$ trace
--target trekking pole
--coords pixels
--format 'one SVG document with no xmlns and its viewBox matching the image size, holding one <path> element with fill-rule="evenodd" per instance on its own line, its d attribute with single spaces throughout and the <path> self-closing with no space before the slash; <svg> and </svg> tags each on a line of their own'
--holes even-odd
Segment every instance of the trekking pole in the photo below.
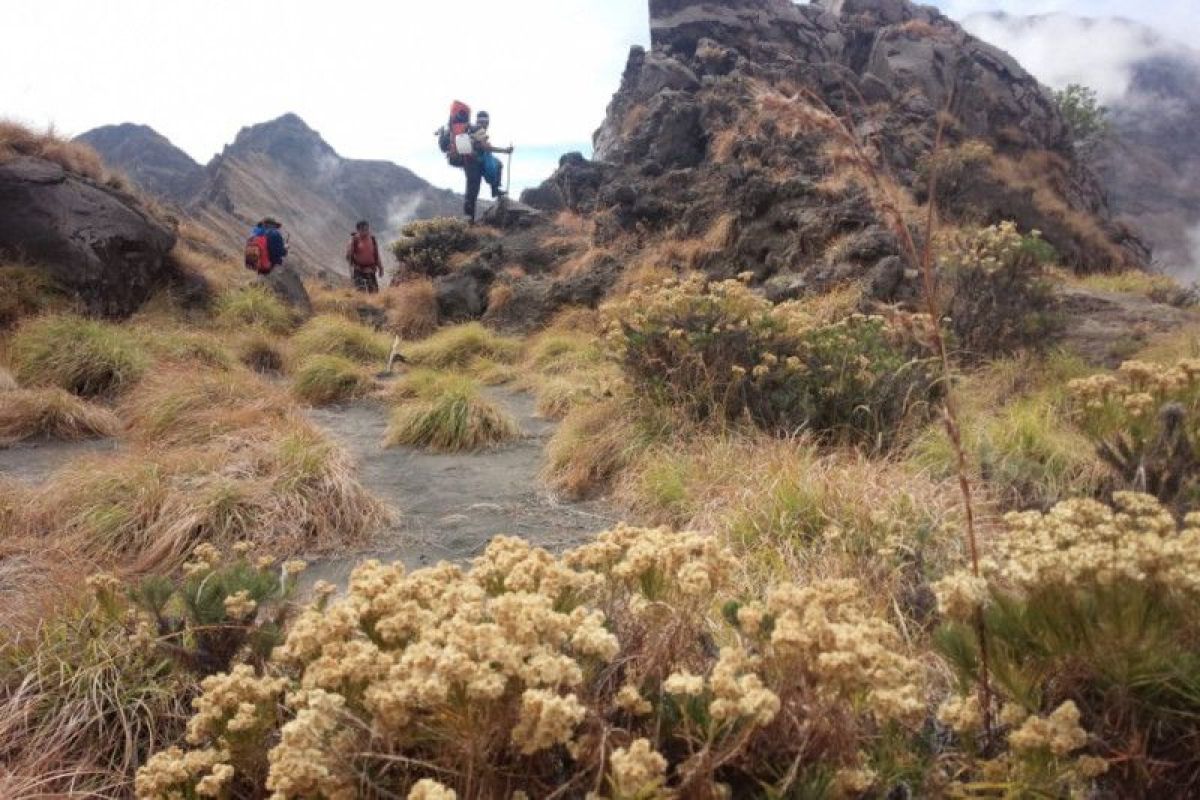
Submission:
<svg viewBox="0 0 1200 800">
<path fill-rule="evenodd" d="M 512 161 L 512 152 L 513 148 L 510 142 L 509 152 L 507 154 L 507 161 L 505 187 L 505 195 L 508 196 L 511 184 L 511 179 L 512 171 L 511 167 Z"/>
</svg>

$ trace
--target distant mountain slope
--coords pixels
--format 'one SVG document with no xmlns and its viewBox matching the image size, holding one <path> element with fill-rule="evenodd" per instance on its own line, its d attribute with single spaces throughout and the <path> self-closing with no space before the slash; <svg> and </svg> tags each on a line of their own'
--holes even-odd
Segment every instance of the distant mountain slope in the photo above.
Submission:
<svg viewBox="0 0 1200 800">
<path fill-rule="evenodd" d="M 1113 209 L 1124 219 L 1141 230 L 1154 248 L 1154 261 L 1164 269 L 1195 279 L 1200 271 L 1200 52 L 1170 41 L 1148 27 L 1125 19 L 1090 19 L 1057 14 L 1027 17 L 997 13 L 970 17 L 966 27 L 1004 47 L 1032 68 L 1039 78 L 1057 88 L 1068 82 L 1079 82 L 1097 89 L 1110 109 L 1116 139 L 1102 156 L 1098 167 Z"/>
<path fill-rule="evenodd" d="M 172 204 L 184 206 L 194 199 L 204 184 L 204 168 L 163 136 L 148 126 L 126 123 L 95 128 L 77 138 L 94 148 L 109 165 L 123 172 L 145 191 Z"/>
<path fill-rule="evenodd" d="M 408 170 L 390 162 L 344 159 L 298 116 L 289 113 L 277 119 L 241 129 L 234 141 L 201 170 L 197 188 L 183 201 L 139 178 L 139 174 L 157 176 L 161 143 L 171 144 L 150 130 L 128 125 L 99 129 L 79 137 L 95 146 L 106 160 L 123 169 L 147 191 L 179 204 L 189 216 L 238 248 L 253 222 L 267 215 L 280 219 L 290 240 L 291 261 L 301 272 L 344 271 L 343 254 L 346 240 L 358 219 L 370 220 L 382 245 L 399 235 L 399 228 L 412 219 L 458 214 L 462 202 L 453 192 L 437 189 Z M 149 131 L 156 139 L 148 138 L 142 131 Z"/>
</svg>

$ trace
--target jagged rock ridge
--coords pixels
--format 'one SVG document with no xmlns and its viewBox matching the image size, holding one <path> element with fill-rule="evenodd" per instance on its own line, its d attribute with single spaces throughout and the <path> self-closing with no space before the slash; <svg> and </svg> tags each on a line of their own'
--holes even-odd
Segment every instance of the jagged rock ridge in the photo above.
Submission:
<svg viewBox="0 0 1200 800">
<path fill-rule="evenodd" d="M 939 201 L 949 222 L 988 224 L 1012 218 L 1025 230 L 1040 229 L 1071 266 L 1085 272 L 1145 265 L 1149 253 L 1130 229 L 1114 221 L 1098 180 L 1075 157 L 1068 129 L 1048 92 L 1008 54 L 971 36 L 938 11 L 899 0 L 852 0 L 806 6 L 780 0 L 650 0 L 652 48 L 633 48 L 622 82 L 595 137 L 596 163 L 567 160 L 552 180 L 526 198 L 547 209 L 564 207 L 594 215 L 600 244 L 631 235 L 702 241 L 706 244 L 692 265 L 726 277 L 749 269 L 758 281 L 775 285 L 783 296 L 890 268 L 898 248 L 865 184 L 846 163 L 846 146 L 820 119 L 825 108 L 851 123 L 857 136 L 884 161 L 899 187 L 919 202 L 924 199 L 924 177 L 942 109 L 951 114 L 943 157 L 967 142 L 984 143 L 994 156 L 958 170 Z"/>
</svg>

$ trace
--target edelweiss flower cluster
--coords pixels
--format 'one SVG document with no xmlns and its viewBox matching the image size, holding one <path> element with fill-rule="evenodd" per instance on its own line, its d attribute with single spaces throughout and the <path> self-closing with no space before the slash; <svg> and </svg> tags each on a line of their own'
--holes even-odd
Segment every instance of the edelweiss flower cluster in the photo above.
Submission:
<svg viewBox="0 0 1200 800">
<path fill-rule="evenodd" d="M 1074 702 L 1067 700 L 1047 717 L 1031 716 L 1018 728 L 1009 734 L 1009 743 L 1015 750 L 1024 751 L 1046 749 L 1058 757 L 1065 757 L 1087 745 L 1088 739 L 1087 733 L 1080 725 L 1080 713 Z"/>
<path fill-rule="evenodd" d="M 234 768 L 227 763 L 230 755 L 226 752 L 214 749 L 199 749 L 185 752 L 176 746 L 154 754 L 138 772 L 135 782 L 135 791 L 138 798 L 184 798 L 190 796 L 218 798 L 222 796 L 223 790 L 234 777 Z"/>
<path fill-rule="evenodd" d="M 1200 593 L 1200 518 L 1189 517 L 1181 532 L 1171 514 L 1152 497 L 1129 492 L 1114 495 L 1115 510 L 1092 500 L 1073 500 L 1062 503 L 1047 513 L 1029 512 L 1007 515 L 1008 536 L 1001 538 L 998 545 L 998 576 L 1017 586 L 1032 590 L 1049 586 L 1108 585 L 1120 580 L 1152 581 L 1169 588 Z"/>
<path fill-rule="evenodd" d="M 867 612 L 859 583 L 849 580 L 835 580 L 804 587 L 789 585 L 773 588 L 767 599 L 767 609 L 775 621 L 769 640 L 775 659 L 774 669 L 792 668 L 812 676 L 823 690 L 849 698 L 865 696 L 867 708 L 881 720 L 893 720 L 907 724 L 918 724 L 923 717 L 925 708 L 921 695 L 920 664 L 904 655 L 899 635 L 893 626 Z"/>
<path fill-rule="evenodd" d="M 1153 420 L 1156 410 L 1169 402 L 1177 402 L 1189 409 L 1195 409 L 1200 400 L 1200 359 L 1183 359 L 1172 366 L 1140 361 L 1128 361 L 1121 365 L 1116 374 L 1099 374 L 1069 382 L 1068 389 L 1075 402 L 1076 413 L 1085 426 L 1095 429 L 1111 426 L 1113 419 L 1125 419 L 1138 433 L 1138 425 Z"/>
<path fill-rule="evenodd" d="M 441 781 L 482 745 L 492 758 L 526 758 L 556 747 L 573 758 L 597 745 L 588 718 L 618 715 L 633 732 L 662 730 L 654 715 L 675 697 L 702 701 L 716 733 L 743 748 L 743 733 L 776 723 L 787 692 L 833 703 L 880 720 L 910 720 L 921 712 L 919 666 L 902 655 L 897 631 L 867 613 L 858 585 L 849 581 L 777 588 L 763 603 L 741 605 L 736 630 L 717 611 L 735 565 L 731 555 L 708 536 L 621 526 L 558 558 L 511 538 L 497 538 L 469 570 L 446 564 L 408 574 L 402 566 L 367 562 L 355 569 L 345 596 L 330 603 L 322 597 L 297 617 L 263 677 L 244 665 L 204 681 L 187 737 L 199 755 L 167 752 L 142 770 L 140 798 L 166 797 L 211 775 L 210 789 L 254 752 L 247 774 L 267 759 L 266 788 L 274 800 L 320 796 L 349 800 L 359 790 L 363 766 L 378 757 L 390 765 L 409 758 L 437 764 Z M 625 681 L 611 694 L 604 688 L 622 645 L 615 631 L 653 631 L 666 620 L 708 620 L 724 645 L 716 657 L 690 649 L 692 673 L 671 662 L 639 675 L 637 651 L 628 654 Z M 669 764 L 644 738 L 611 754 L 611 782 L 628 794 L 665 783 Z M 451 789 L 400 771 L 390 792 L 425 798 L 454 797 Z M 513 762 L 502 769 L 526 769 L 532 761 Z M 627 647 L 645 647 L 634 632 Z M 601 607 L 621 616 L 610 621 Z"/>
<path fill-rule="evenodd" d="M 644 792 L 651 791 L 661 785 L 665 779 L 668 764 L 665 758 L 655 750 L 647 739 L 641 738 L 632 742 L 628 748 L 619 748 L 611 754 L 611 774 L 613 782 L 619 794 L 626 797 L 644 796 Z"/>
</svg>

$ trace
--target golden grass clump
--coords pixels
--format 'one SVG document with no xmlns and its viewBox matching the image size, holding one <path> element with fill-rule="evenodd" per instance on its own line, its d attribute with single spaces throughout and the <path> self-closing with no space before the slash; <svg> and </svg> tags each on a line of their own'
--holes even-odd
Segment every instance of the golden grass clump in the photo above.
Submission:
<svg viewBox="0 0 1200 800">
<path fill-rule="evenodd" d="M 502 407 L 482 396 L 478 385 L 468 378 L 447 376 L 439 379 L 430 378 L 425 385 L 413 387 L 417 398 L 397 406 L 393 412 L 385 440 L 387 446 L 409 446 L 422 448 L 435 452 L 475 451 L 518 438 L 522 434 L 519 425 Z"/>
<path fill-rule="evenodd" d="M 521 345 L 518 341 L 501 335 L 475 322 L 442 329 L 432 336 L 407 348 L 403 354 L 415 365 L 441 369 L 466 367 L 477 358 L 484 358 L 501 363 L 512 363 L 520 356 Z"/>
<path fill-rule="evenodd" d="M 182 738 L 193 682 L 168 670 L 161 656 L 132 639 L 122 624 L 106 618 L 98 608 L 66 609 L 25 637 L 0 640 L 0 764 L 0 794 L 6 797 L 104 797 L 127 796 L 137 769 L 157 750 Z"/>
<path fill-rule="evenodd" d="M 26 390 L 20 389 L 5 392 L 0 403 L 0 447 L 6 447 L 28 439 L 45 438 L 66 441 L 115 436 L 122 428 L 119 419 L 109 410 L 89 403 L 62 389 L 47 388 Z"/>
<path fill-rule="evenodd" d="M 14 511 L 11 527 L 18 535 L 46 537 L 99 563 L 119 566 L 124 571 L 141 574 L 176 570 L 198 543 L 207 542 L 224 549 L 244 540 L 280 556 L 326 551 L 360 542 L 389 516 L 387 510 L 358 483 L 350 456 L 298 418 L 279 423 L 263 423 L 236 436 L 221 437 L 205 444 L 160 450 L 138 450 L 77 460 L 29 493 L 25 506 Z"/>
<path fill-rule="evenodd" d="M 154 324 L 144 322 L 130 328 L 142 344 L 144 350 L 157 361 L 159 367 L 186 366 L 227 370 L 235 367 L 235 361 L 224 340 L 213 334 L 167 323 Z"/>
<path fill-rule="evenodd" d="M 617 397 L 578 406 L 569 412 L 547 445 L 544 478 L 555 488 L 576 499 L 598 495 L 608 490 L 612 484 L 651 444 L 664 438 L 673 423 L 669 420 L 646 416 L 647 409 L 639 407 L 636 402 Z"/>
<path fill-rule="evenodd" d="M 435 287 L 431 279 L 421 277 L 417 277 L 403 282 L 384 291 L 383 298 L 387 321 L 388 329 L 406 340 L 418 340 L 433 334 L 437 329 L 439 322 L 439 311 Z"/>
<path fill-rule="evenodd" d="M 0 366 L 0 392 L 6 392 L 13 391 L 20 388 L 18 383 L 10 371 Z"/>
<path fill-rule="evenodd" d="M 170 446 L 200 444 L 240 431 L 253 432 L 287 420 L 292 413 L 292 406 L 284 394 L 266 382 L 245 371 L 198 371 L 183 369 L 163 369 L 146 378 L 121 405 L 120 411 L 131 435 L 136 441 L 155 446 Z"/>
<path fill-rule="evenodd" d="M 97 152 L 88 145 L 59 136 L 52 128 L 42 132 L 37 132 L 19 123 L 9 120 L 0 120 L 0 164 L 6 163 L 24 155 L 53 162 L 70 172 L 119 189 L 126 189 L 127 185 L 122 176 L 108 170 Z"/>
<path fill-rule="evenodd" d="M 377 364 L 382 366 L 388 357 L 391 347 L 387 337 L 365 326 L 336 315 L 320 315 L 307 322 L 291 339 L 291 354 L 298 362 L 314 355 L 325 355 L 338 356 L 362 364 Z"/>
<path fill-rule="evenodd" d="M 359 365 L 343 357 L 334 355 L 311 355 L 297 366 L 292 377 L 291 390 L 294 396 L 303 402 L 316 406 L 321 406 L 344 402 L 360 397 L 369 391 L 374 383 Z"/>
<path fill-rule="evenodd" d="M 23 324 L 14 335 L 11 346 L 11 356 L 18 380 L 26 387 L 43 386 L 56 386 L 84 397 L 111 396 L 126 390 L 139 380 L 149 363 L 143 347 L 131 332 L 117 325 L 68 314 L 38 317 Z"/>
<path fill-rule="evenodd" d="M 259 285 L 250 285 L 223 293 L 217 298 L 215 309 L 218 320 L 224 326 L 235 329 L 260 329 L 273 334 L 285 334 L 291 331 L 295 323 L 294 315 L 284 302 L 277 297 L 269 288 Z"/>
</svg>

